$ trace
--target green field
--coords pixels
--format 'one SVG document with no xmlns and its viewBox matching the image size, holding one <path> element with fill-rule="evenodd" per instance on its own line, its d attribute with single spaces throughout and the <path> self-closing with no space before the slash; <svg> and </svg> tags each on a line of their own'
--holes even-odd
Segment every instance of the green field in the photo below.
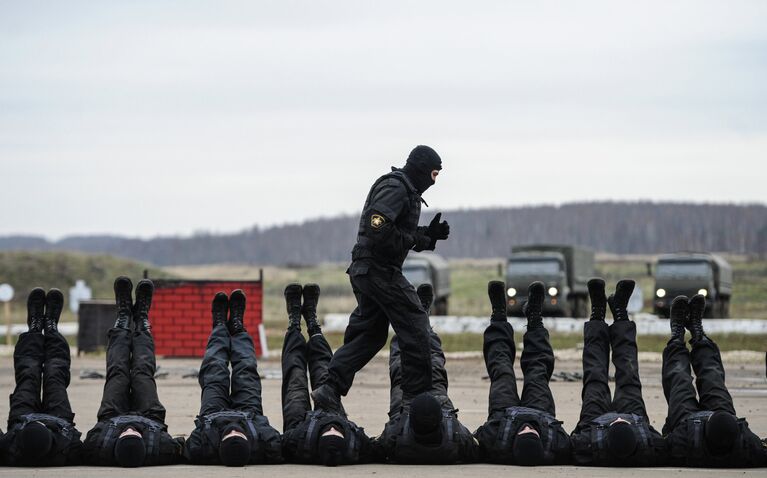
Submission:
<svg viewBox="0 0 767 478">
<path fill-rule="evenodd" d="M 146 268 L 151 278 L 172 277 L 195 279 L 258 279 L 261 267 L 235 264 L 157 268 L 145 264 L 109 256 L 54 252 L 0 252 L 0 282 L 12 283 L 17 291 L 12 310 L 13 322 L 20 323 L 25 320 L 24 300 L 28 291 L 35 286 L 60 288 L 66 293 L 77 279 L 84 279 L 93 289 L 95 298 L 113 298 L 112 283 L 117 275 L 127 275 L 138 281 Z M 310 267 L 263 267 L 264 285 L 264 316 L 270 348 L 274 350 L 280 348 L 286 320 L 285 306 L 282 292 L 285 285 L 294 281 L 304 283 L 315 282 L 321 285 L 322 293 L 318 314 L 351 312 L 355 303 L 345 271 L 347 264 L 322 264 Z M 451 260 L 452 292 L 449 309 L 452 315 L 485 316 L 490 312 L 485 288 L 489 280 L 500 279 L 499 266 L 503 260 Z M 767 260 L 729 257 L 734 269 L 735 290 L 731 305 L 732 317 L 767 319 Z M 653 280 L 647 273 L 647 258 L 605 256 L 598 259 L 597 272 L 611 285 L 621 278 L 635 278 L 644 292 L 645 311 L 651 311 Z M 748 349 L 764 350 L 767 337 L 730 334 L 718 338 L 724 350 Z M 474 334 L 444 336 L 445 349 L 451 351 L 481 350 L 481 336 Z M 580 335 L 559 334 L 551 338 L 556 348 L 572 348 L 581 342 Z M 642 350 L 661 351 L 666 339 L 662 337 L 641 337 L 639 343 Z M 332 345 L 337 346 L 342 340 L 341 334 L 328 334 Z M 74 316 L 67 311 L 62 320 L 75 320 Z"/>
</svg>

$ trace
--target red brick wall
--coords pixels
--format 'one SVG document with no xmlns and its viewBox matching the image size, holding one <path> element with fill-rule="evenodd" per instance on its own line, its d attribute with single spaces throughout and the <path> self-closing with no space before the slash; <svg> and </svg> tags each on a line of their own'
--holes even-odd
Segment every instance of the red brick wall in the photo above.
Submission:
<svg viewBox="0 0 767 478">
<path fill-rule="evenodd" d="M 219 290 L 229 294 L 236 289 L 242 289 L 246 296 L 246 310 L 244 318 L 245 328 L 254 340 L 257 355 L 262 356 L 258 327 L 262 322 L 262 302 L 263 296 L 262 281 L 222 281 L 206 280 L 184 281 L 154 280 L 155 290 L 149 317 L 156 346 L 156 354 L 167 357 L 203 357 L 212 324 L 211 303 L 214 296 Z"/>
</svg>

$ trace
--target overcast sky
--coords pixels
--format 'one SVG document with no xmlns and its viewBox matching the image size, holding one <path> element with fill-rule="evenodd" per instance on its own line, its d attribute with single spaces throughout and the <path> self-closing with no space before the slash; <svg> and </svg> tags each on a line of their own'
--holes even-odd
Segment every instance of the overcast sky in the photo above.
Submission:
<svg viewBox="0 0 767 478">
<path fill-rule="evenodd" d="M 440 209 L 497 205 L 505 206 L 605 199 L 767 203 L 767 1 L 659 1 L 655 2 L 367 1 L 22 1 L 0 0 L 0 234 L 29 233 L 54 238 L 77 233 L 109 233 L 145 237 L 201 231 L 224 232 L 359 211 L 371 182 L 392 165 L 400 165 L 415 144 L 429 144 L 442 154 L 444 169 L 437 186 L 427 192 L 428 216 Z"/>
</svg>

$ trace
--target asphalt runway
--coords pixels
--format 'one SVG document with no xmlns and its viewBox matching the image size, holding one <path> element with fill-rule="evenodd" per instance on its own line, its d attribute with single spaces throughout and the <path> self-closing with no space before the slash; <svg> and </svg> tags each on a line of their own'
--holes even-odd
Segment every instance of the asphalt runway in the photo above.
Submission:
<svg viewBox="0 0 767 478">
<path fill-rule="evenodd" d="M 443 477 L 447 473 L 453 476 L 470 477 L 502 473 L 506 476 L 599 477 L 615 476 L 619 473 L 626 477 L 665 476 L 767 476 L 767 469 L 735 470 L 673 469 L 666 468 L 618 469 L 571 467 L 545 467 L 529 468 L 477 464 L 446 467 L 430 466 L 368 465 L 333 468 L 300 465 L 252 466 L 240 469 L 183 465 L 134 469 L 108 469 L 92 467 L 75 467 L 48 469 L 0 468 L 0 477 L 102 477 L 117 471 L 123 477 L 186 477 L 243 476 L 315 477 L 344 475 L 351 476 L 397 477 L 402 476 Z M 179 359 L 158 359 L 158 365 L 169 375 L 158 380 L 160 398 L 168 411 L 167 418 L 170 434 L 187 436 L 193 428 L 193 421 L 199 409 L 200 388 L 195 379 L 181 376 L 199 366 L 199 360 Z M 385 424 L 389 398 L 387 364 L 383 357 L 377 357 L 359 374 L 351 391 L 344 404 L 350 416 L 371 435 L 377 435 Z M 738 415 L 747 417 L 752 429 L 762 436 L 767 436 L 767 383 L 764 364 L 725 358 L 728 385 L 734 398 Z M 483 361 L 477 357 L 460 359 L 449 358 L 447 366 L 450 378 L 450 396 L 460 410 L 459 417 L 466 426 L 473 430 L 484 422 L 487 412 L 487 394 L 489 383 L 484 377 L 486 373 Z M 89 356 L 73 359 L 71 384 L 69 390 L 78 428 L 84 435 L 94 425 L 104 381 L 78 378 L 80 371 L 86 369 L 104 370 L 104 357 Z M 644 389 L 644 396 L 653 425 L 660 430 L 666 415 L 666 405 L 660 382 L 660 364 L 656 361 L 642 361 L 640 368 Z M 263 381 L 264 411 L 276 429 L 281 429 L 280 385 L 280 365 L 277 359 L 261 361 L 260 372 L 267 377 Z M 557 405 L 557 415 L 569 431 L 575 426 L 580 409 L 580 382 L 553 382 L 552 387 Z M 14 385 L 12 359 L 4 356 L 0 361 L 0 394 L 6 398 Z M 581 368 L 575 353 L 564 353 L 557 362 L 556 371 L 578 372 Z M 0 416 L 5 421 L 8 413 L 8 400 L 0 402 Z"/>
</svg>

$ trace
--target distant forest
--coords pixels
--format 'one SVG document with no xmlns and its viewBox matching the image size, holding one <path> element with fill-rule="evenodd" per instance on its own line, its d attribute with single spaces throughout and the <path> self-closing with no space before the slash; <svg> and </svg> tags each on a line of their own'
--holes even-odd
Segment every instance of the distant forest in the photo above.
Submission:
<svg viewBox="0 0 767 478">
<path fill-rule="evenodd" d="M 443 216 L 451 225 L 450 240 L 438 243 L 438 252 L 450 258 L 485 258 L 506 256 L 513 245 L 537 243 L 562 243 L 586 246 L 603 252 L 645 254 L 690 250 L 754 254 L 765 254 L 767 250 L 767 205 L 696 204 L 637 202 L 591 202 L 551 206 L 540 206 L 444 211 Z M 20 236 L 0 237 L 0 250 L 61 250 L 108 254 L 149 262 L 159 266 L 224 263 L 274 264 L 308 264 L 349 260 L 355 238 L 358 216 L 344 216 L 266 228 L 255 227 L 236 234 L 200 234 L 190 237 L 159 237 L 147 240 L 110 236 L 72 236 L 53 242 L 40 237 Z M 438 210 L 424 207 L 421 224 L 426 224 Z"/>
</svg>

